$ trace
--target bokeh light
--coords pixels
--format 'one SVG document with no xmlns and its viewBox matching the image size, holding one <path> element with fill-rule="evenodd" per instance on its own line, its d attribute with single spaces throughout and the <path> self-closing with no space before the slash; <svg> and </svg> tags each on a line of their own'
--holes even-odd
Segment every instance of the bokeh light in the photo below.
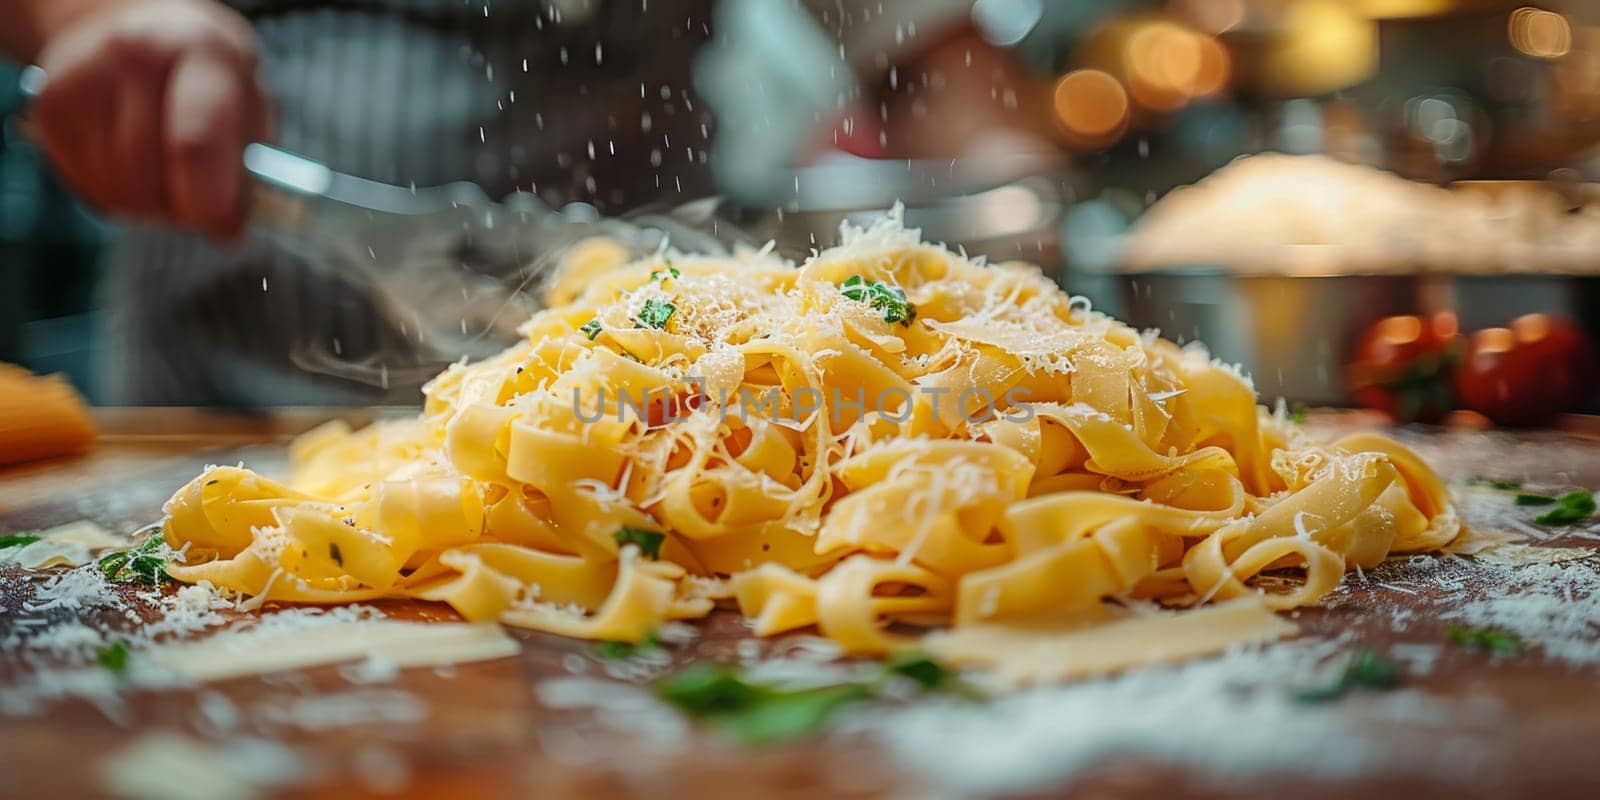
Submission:
<svg viewBox="0 0 1600 800">
<path fill-rule="evenodd" d="M 1053 106 L 1058 127 L 1069 143 L 1078 146 L 1090 146 L 1114 141 L 1125 128 L 1129 118 L 1129 101 L 1127 93 L 1116 78 L 1101 70 L 1083 69 L 1065 74 L 1056 84 L 1053 94 Z"/>
<path fill-rule="evenodd" d="M 1522 53 L 1535 57 L 1550 59 L 1559 58 L 1570 52 L 1572 45 L 1572 29 L 1566 18 L 1557 13 L 1530 7 L 1525 7 L 1512 12 L 1508 25 L 1508 33 L 1512 46 Z"/>
<path fill-rule="evenodd" d="M 1343 89 L 1365 80 L 1376 71 L 1378 64 L 1378 37 L 1376 24 L 1349 5 L 1338 0 L 1302 0 L 1286 8 L 1281 21 L 1281 34 L 1263 52 L 1255 70 L 1256 82 L 1267 94 L 1290 97 L 1307 97 Z"/>
<path fill-rule="evenodd" d="M 1517 337 L 1510 328 L 1495 327 L 1481 330 L 1473 335 L 1473 352 L 1485 357 L 1495 354 L 1510 352 L 1516 345 Z"/>
<path fill-rule="evenodd" d="M 1540 313 L 1534 313 L 1521 316 L 1513 321 L 1511 327 L 1518 342 L 1526 344 L 1536 343 L 1548 337 L 1551 331 L 1551 321 L 1547 315 Z"/>
<path fill-rule="evenodd" d="M 1156 20 L 1139 27 L 1127 39 L 1125 58 L 1130 93 L 1141 106 L 1154 111 L 1172 111 L 1194 99 L 1216 93 L 1225 86 L 1230 70 L 1230 60 L 1226 50 L 1215 39 L 1170 21 Z"/>
</svg>

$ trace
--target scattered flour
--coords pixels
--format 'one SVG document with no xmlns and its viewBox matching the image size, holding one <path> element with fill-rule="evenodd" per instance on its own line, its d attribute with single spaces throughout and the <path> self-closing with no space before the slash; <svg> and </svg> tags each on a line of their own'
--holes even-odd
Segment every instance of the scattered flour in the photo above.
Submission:
<svg viewBox="0 0 1600 800">
<path fill-rule="evenodd" d="M 1357 694 L 1331 706 L 1306 705 L 1293 699 L 1293 690 L 1332 655 L 1349 645 L 1339 641 L 1299 641 L 1171 667 L 1141 669 L 1110 679 L 1034 689 L 997 698 L 988 704 L 953 701 L 927 702 L 891 710 L 876 709 L 848 720 L 842 728 L 865 731 L 910 770 L 949 796 L 983 796 L 1042 788 L 1090 772 L 1115 757 L 1132 757 L 1185 767 L 1209 779 L 1243 778 L 1275 773 L 1325 777 L 1352 776 L 1382 769 L 1434 774 L 1482 745 L 1450 733 L 1450 724 L 1458 725 L 1464 709 L 1415 690 Z M 1371 732 L 1432 721 L 1456 720 L 1428 737 L 1375 738 Z M 1492 706 L 1467 710 L 1489 720 L 1500 712 Z"/>
<path fill-rule="evenodd" d="M 135 800 L 246 800 L 267 795 L 272 789 L 312 774 L 314 767 L 302 754 L 284 744 L 257 738 L 236 737 L 225 742 L 209 742 L 171 731 L 156 731 L 142 735 L 100 762 L 99 771 L 102 787 L 114 795 Z"/>
<path fill-rule="evenodd" d="M 146 650 L 164 642 L 187 639 L 216 628 L 219 632 L 293 630 L 382 618 L 378 609 L 359 605 L 330 608 L 289 608 L 262 615 L 238 615 L 235 596 L 206 582 L 180 587 L 170 592 L 134 583 L 109 584 L 99 566 L 90 564 L 52 574 L 32 584 L 32 593 L 9 620 L 9 631 L 0 641 L 0 648 L 17 657 L 24 669 L 0 688 L 0 713 L 15 715 L 39 713 L 50 703 L 70 696 L 89 700 L 115 721 L 125 718 L 121 695 L 128 690 L 167 688 L 189 684 L 142 656 Z M 126 669 L 119 675 L 97 664 L 97 656 L 103 649 L 120 643 L 131 651 Z"/>
<path fill-rule="evenodd" d="M 1512 633 L 1543 651 L 1546 657 L 1572 664 L 1600 665 L 1600 575 L 1592 561 L 1528 565 L 1517 567 L 1479 567 L 1480 571 L 1492 574 L 1477 591 L 1469 591 L 1467 599 L 1441 609 L 1439 617 L 1473 626 L 1493 627 Z"/>
</svg>

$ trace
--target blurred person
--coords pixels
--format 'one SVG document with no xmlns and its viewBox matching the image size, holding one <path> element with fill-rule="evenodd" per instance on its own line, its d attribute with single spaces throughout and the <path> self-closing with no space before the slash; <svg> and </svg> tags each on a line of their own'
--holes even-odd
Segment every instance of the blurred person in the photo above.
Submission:
<svg viewBox="0 0 1600 800">
<path fill-rule="evenodd" d="M 1049 98 L 1067 32 L 1088 27 L 1120 10 L 1121 3 L 1090 0 L 726 0 L 718 6 L 716 39 L 699 59 L 696 80 L 718 115 L 720 133 L 711 149 L 722 189 L 751 203 L 778 203 L 793 198 L 792 167 L 835 153 L 871 158 L 989 161 L 995 174 L 1004 174 L 1006 162 L 1037 162 L 1039 157 L 1059 157 Z"/>
<path fill-rule="evenodd" d="M 62 178 L 94 208 L 123 223 L 106 260 L 102 288 L 108 310 L 102 396 L 110 403 L 255 406 L 412 400 L 417 385 L 446 362 L 499 348 L 476 331 L 453 331 L 479 264 L 462 264 L 444 244 L 428 253 L 436 261 L 375 293 L 367 277 L 399 265 L 308 262 L 250 233 L 242 149 L 262 138 L 348 173 L 404 187 L 472 181 L 496 199 L 517 190 L 535 193 L 552 206 L 581 200 L 604 210 L 710 194 L 705 158 L 710 117 L 691 92 L 690 55 L 709 35 L 709 1 L 570 0 L 484 4 L 447 0 L 10 0 L 0 5 L 0 50 L 45 70 L 45 86 L 28 112 L 29 128 Z"/>
<path fill-rule="evenodd" d="M 773 0 L 733 0 L 718 7 L 719 42 L 702 57 L 697 74 L 722 119 L 713 157 L 707 158 L 713 119 L 692 91 L 691 57 L 711 35 L 710 0 L 557 0 L 480 4 L 449 0 L 17 0 L 0 6 L 0 48 L 48 76 L 29 117 L 32 129 L 61 175 L 94 207 L 126 223 L 109 255 L 104 281 L 109 313 L 103 398 L 112 403 L 256 406 L 412 400 L 416 386 L 447 362 L 499 348 L 467 325 L 470 283 L 483 276 L 443 246 L 378 292 L 366 276 L 400 269 L 393 264 L 311 263 L 251 234 L 242 151 L 252 141 L 267 140 L 351 174 L 402 186 L 474 181 L 492 197 L 531 191 L 553 207 L 579 200 L 611 213 L 653 201 L 679 202 L 712 193 L 708 166 L 724 170 L 719 188 L 763 202 L 781 202 L 775 179 L 821 146 L 877 156 L 965 154 L 989 145 L 1032 147 L 1045 140 L 1037 104 L 970 0 L 787 3 Z M 1039 21 L 1026 19 L 1012 33 L 1029 34 Z"/>
</svg>

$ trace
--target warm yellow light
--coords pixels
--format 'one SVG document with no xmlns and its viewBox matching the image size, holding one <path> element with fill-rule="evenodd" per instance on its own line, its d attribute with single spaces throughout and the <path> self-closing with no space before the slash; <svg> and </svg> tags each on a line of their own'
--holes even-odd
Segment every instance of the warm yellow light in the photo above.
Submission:
<svg viewBox="0 0 1600 800">
<path fill-rule="evenodd" d="M 1126 43 L 1124 61 L 1131 95 L 1144 107 L 1160 111 L 1176 109 L 1196 97 L 1215 93 L 1224 87 L 1230 71 L 1230 60 L 1226 50 L 1215 39 L 1170 21 L 1158 20 L 1142 25 L 1129 36 Z"/>
<path fill-rule="evenodd" d="M 1121 84 L 1111 75 L 1100 70 L 1084 69 L 1067 73 L 1056 84 L 1053 95 L 1053 105 L 1056 118 L 1062 130 L 1075 144 L 1097 143 L 1112 139 L 1121 132 L 1128 119 L 1129 105 L 1128 97 Z"/>
<path fill-rule="evenodd" d="M 1398 346 L 1409 344 L 1417 341 L 1421 336 L 1423 328 L 1422 322 L 1418 317 L 1406 315 L 1384 318 L 1378 325 L 1378 336 L 1380 340 L 1391 345 Z"/>
<path fill-rule="evenodd" d="M 1191 93 L 1196 97 L 1205 97 L 1222 91 L 1228 84 L 1232 69 L 1232 61 L 1227 49 L 1213 37 L 1207 36 L 1198 37 L 1201 58 L 1199 70 L 1196 74 Z"/>
<path fill-rule="evenodd" d="M 1430 16 L 1456 10 L 1463 4 L 1457 0 L 1362 0 L 1357 4 L 1366 15 L 1372 18 L 1397 18 Z"/>
<path fill-rule="evenodd" d="M 1524 54 L 1540 58 L 1554 59 L 1566 55 L 1572 48 L 1572 32 L 1570 24 L 1564 16 L 1550 11 L 1528 7 L 1524 7 L 1512 12 L 1508 25 L 1508 33 L 1512 46 Z"/>
<path fill-rule="evenodd" d="M 1538 313 L 1534 313 L 1521 316 L 1514 320 L 1511 327 L 1518 342 L 1528 344 L 1535 343 L 1549 337 L 1551 330 L 1551 322 L 1548 316 Z"/>
<path fill-rule="evenodd" d="M 1476 352 L 1487 354 L 1495 354 L 1509 352 L 1515 347 L 1516 338 L 1512 331 L 1506 328 L 1489 328 L 1477 332 L 1473 337 Z"/>
<path fill-rule="evenodd" d="M 1287 8 L 1282 18 L 1282 29 L 1264 51 L 1253 77 L 1266 93 L 1281 96 L 1313 96 L 1343 89 L 1367 79 L 1376 69 L 1379 60 L 1376 25 L 1340 0 L 1299 0 Z"/>
</svg>

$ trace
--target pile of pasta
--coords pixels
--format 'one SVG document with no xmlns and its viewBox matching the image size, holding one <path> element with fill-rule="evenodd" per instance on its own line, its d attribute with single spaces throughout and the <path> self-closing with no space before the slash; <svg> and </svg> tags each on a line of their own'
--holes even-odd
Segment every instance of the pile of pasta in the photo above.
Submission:
<svg viewBox="0 0 1600 800">
<path fill-rule="evenodd" d="M 845 231 L 845 242 L 797 266 L 761 252 L 719 258 L 661 254 L 629 263 L 613 244 L 581 248 L 518 344 L 485 362 L 452 366 L 427 386 L 422 414 L 357 430 L 326 425 L 294 443 L 292 476 L 280 483 L 239 467 L 209 468 L 166 505 L 165 540 L 187 560 L 168 569 L 179 581 L 209 581 L 267 602 L 338 603 L 397 597 L 446 602 L 463 616 L 589 639 L 639 641 L 664 621 L 703 618 L 718 604 L 738 606 L 759 636 L 812 628 L 856 654 L 913 648 L 926 630 L 1045 623 L 1112 604 L 1151 601 L 1177 608 L 1248 596 L 1277 611 L 1313 603 L 1339 583 L 1347 567 L 1375 565 L 1390 554 L 1437 550 L 1459 533 L 1445 487 L 1419 458 L 1392 440 L 1368 433 L 1321 444 L 1259 406 L 1249 380 L 1196 347 L 1182 348 L 1095 312 L 1026 264 L 984 265 L 929 244 L 892 221 Z"/>
</svg>

